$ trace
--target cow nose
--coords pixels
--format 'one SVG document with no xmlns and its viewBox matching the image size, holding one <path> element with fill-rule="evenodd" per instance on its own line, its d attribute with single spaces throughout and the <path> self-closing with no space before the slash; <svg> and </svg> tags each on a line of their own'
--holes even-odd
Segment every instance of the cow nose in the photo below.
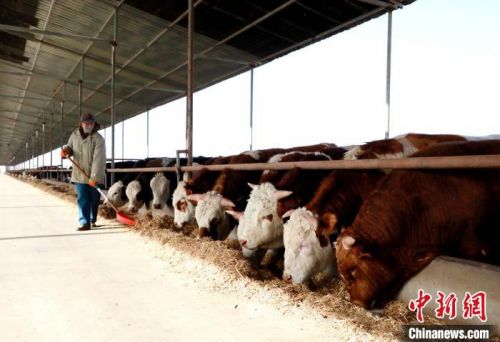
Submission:
<svg viewBox="0 0 500 342">
<path fill-rule="evenodd" d="M 199 230 L 198 237 L 200 238 L 205 237 L 210 235 L 209 229 L 205 227 L 200 227 Z"/>
<path fill-rule="evenodd" d="M 292 275 L 287 273 L 284 273 L 283 276 L 283 280 L 290 283 L 292 282 Z"/>
<path fill-rule="evenodd" d="M 156 209 L 161 209 L 161 204 L 155 204 L 152 206 Z"/>
<path fill-rule="evenodd" d="M 239 240 L 241 246 L 246 246 L 247 242 L 247 240 Z"/>
<path fill-rule="evenodd" d="M 135 207 L 131 207 L 133 208 L 130 208 L 130 211 L 133 213 L 135 213 L 139 210 Z"/>
</svg>

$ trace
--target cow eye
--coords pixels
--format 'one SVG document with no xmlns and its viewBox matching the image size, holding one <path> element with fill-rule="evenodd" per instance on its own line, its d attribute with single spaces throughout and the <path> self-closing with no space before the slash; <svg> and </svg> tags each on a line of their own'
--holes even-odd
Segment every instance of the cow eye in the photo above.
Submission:
<svg viewBox="0 0 500 342">
<path fill-rule="evenodd" d="M 270 221 L 274 220 L 273 219 L 273 215 L 271 214 L 268 215 L 263 218 L 266 219 Z"/>
<path fill-rule="evenodd" d="M 353 281 L 356 279 L 356 269 L 354 268 L 355 269 L 351 269 L 348 275 L 348 280 L 352 282 Z"/>
</svg>

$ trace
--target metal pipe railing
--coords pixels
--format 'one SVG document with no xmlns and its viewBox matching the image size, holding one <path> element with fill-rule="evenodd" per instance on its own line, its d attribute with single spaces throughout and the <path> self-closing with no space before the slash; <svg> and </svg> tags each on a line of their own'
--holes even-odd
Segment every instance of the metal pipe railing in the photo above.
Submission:
<svg viewBox="0 0 500 342">
<path fill-rule="evenodd" d="M 266 163 L 236 164 L 207 165 L 185 166 L 179 167 L 183 171 L 198 171 L 202 169 L 207 169 L 211 171 L 220 171 L 226 169 L 250 171 L 261 170 L 286 170 L 295 168 L 310 169 L 398 169 L 464 169 L 487 168 L 500 168 L 500 155 L 476 155 L 472 156 L 427 157 L 421 157 L 397 159 L 375 159 L 353 160 L 308 161 L 296 162 Z M 154 167 L 152 168 L 137 168 L 107 169 L 107 172 L 115 173 L 138 172 L 174 172 L 178 169 L 175 167 Z"/>
</svg>

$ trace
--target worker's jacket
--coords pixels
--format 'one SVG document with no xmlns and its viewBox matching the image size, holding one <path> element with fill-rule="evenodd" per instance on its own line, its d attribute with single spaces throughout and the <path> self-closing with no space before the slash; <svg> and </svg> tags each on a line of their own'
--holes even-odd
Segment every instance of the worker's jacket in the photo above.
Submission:
<svg viewBox="0 0 500 342">
<path fill-rule="evenodd" d="M 68 141 L 68 145 L 72 150 L 74 160 L 99 184 L 104 184 L 105 176 L 106 158 L 105 141 L 103 137 L 98 133 L 99 125 L 96 123 L 93 131 L 85 138 L 81 126 L 73 131 Z M 88 183 L 89 180 L 77 167 L 73 166 L 71 182 L 78 183 Z"/>
</svg>

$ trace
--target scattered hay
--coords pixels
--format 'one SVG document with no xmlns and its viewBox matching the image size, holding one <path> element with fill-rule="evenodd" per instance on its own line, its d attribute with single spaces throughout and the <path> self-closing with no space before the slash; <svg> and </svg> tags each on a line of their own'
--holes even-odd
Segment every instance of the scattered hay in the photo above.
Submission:
<svg viewBox="0 0 500 342">
<path fill-rule="evenodd" d="M 324 318 L 332 317 L 344 320 L 353 325 L 375 335 L 398 339 L 403 336 L 403 325 L 408 323 L 414 315 L 406 307 L 403 303 L 391 302 L 380 315 L 375 314 L 355 306 L 350 303 L 348 294 L 339 279 L 327 282 L 323 279 L 314 280 L 306 284 L 289 284 L 281 280 L 279 275 L 270 270 L 262 268 L 256 268 L 243 257 L 240 251 L 222 241 L 213 241 L 206 238 L 196 240 L 196 227 L 175 228 L 172 217 L 139 221 L 136 229 L 140 234 L 151 238 L 163 245 L 167 245 L 181 252 L 209 263 L 229 273 L 233 281 L 241 280 L 254 281 L 268 289 L 286 294 L 290 301 L 298 306 L 307 304 L 319 311 Z"/>
<path fill-rule="evenodd" d="M 98 215 L 106 219 L 115 219 L 116 217 L 116 213 L 113 208 L 111 208 L 105 205 L 101 205 L 99 206 Z"/>
<path fill-rule="evenodd" d="M 239 246 L 221 241 L 213 241 L 207 238 L 197 239 L 197 226 L 189 225 L 179 228 L 175 227 L 172 217 L 154 217 L 148 215 L 138 218 L 134 231 L 159 243 L 154 245 L 164 253 L 192 256 L 192 269 L 182 269 L 182 272 L 189 272 L 206 277 L 206 281 L 218 291 L 236 291 L 243 288 L 242 296 L 252 298 L 275 305 L 282 311 L 284 307 L 307 308 L 307 312 L 316 312 L 333 325 L 338 324 L 353 326 L 353 334 L 361 333 L 368 333 L 377 338 L 392 340 L 403 340 L 403 325 L 416 323 L 414 313 L 409 311 L 407 304 L 399 301 L 391 301 L 380 310 L 371 312 L 350 303 L 349 296 L 342 283 L 338 278 L 331 280 L 319 276 L 305 284 L 290 284 L 281 280 L 279 275 L 272 271 L 251 263 L 242 256 Z M 44 190 L 61 195 L 63 192 L 34 181 L 24 181 Z M 432 317 L 425 316 L 426 324 L 445 324 Z M 66 193 L 66 199 L 73 201 L 76 200 Z M 169 248 L 162 248 L 166 244 Z M 357 338 L 353 335 L 352 340 Z"/>
</svg>

